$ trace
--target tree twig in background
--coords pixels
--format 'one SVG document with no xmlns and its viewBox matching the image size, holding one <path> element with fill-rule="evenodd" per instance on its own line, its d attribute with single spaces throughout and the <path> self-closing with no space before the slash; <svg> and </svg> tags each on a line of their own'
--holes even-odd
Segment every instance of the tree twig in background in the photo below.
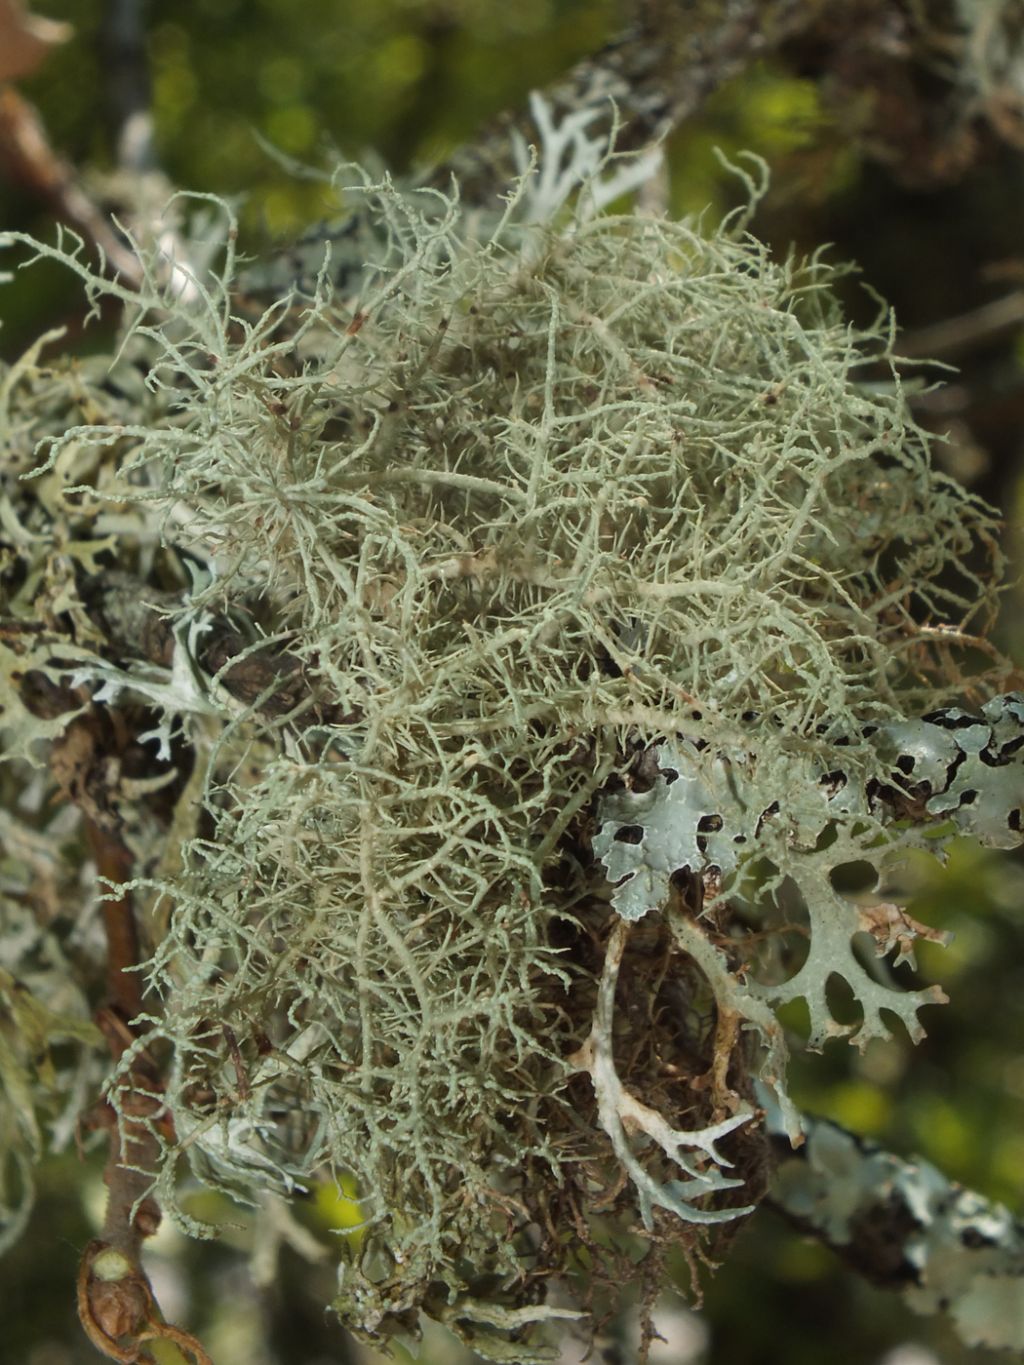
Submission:
<svg viewBox="0 0 1024 1365">
<path fill-rule="evenodd" d="M 108 0 L 101 32 L 101 41 L 106 75 L 104 93 L 111 122 L 118 165 L 123 171 L 140 175 L 153 171 L 157 165 L 153 141 L 152 86 L 145 40 L 145 21 L 148 8 L 147 0 Z"/>
<path fill-rule="evenodd" d="M 945 318 L 931 325 L 917 329 L 901 338 L 899 348 L 901 354 L 909 357 L 944 358 L 962 354 L 975 348 L 989 344 L 1011 331 L 1024 325 L 1024 290 L 1018 289 L 955 317 Z"/>
<path fill-rule="evenodd" d="M 86 816 L 86 832 L 96 862 L 98 874 L 111 888 L 103 898 L 102 910 L 107 948 L 107 988 L 110 1002 L 127 1025 L 143 1011 L 143 993 L 141 976 L 136 969 L 141 959 L 138 929 L 131 895 L 124 887 L 131 877 L 133 861 L 131 855 L 120 838 L 113 832 L 102 828 Z"/>
<path fill-rule="evenodd" d="M 70 25 L 26 13 L 19 0 L 0 0 L 0 81 L 14 80 L 31 74 L 45 58 L 52 47 L 67 40 L 73 32 Z"/>
<path fill-rule="evenodd" d="M 35 108 L 11 86 L 0 87 L 0 165 L 9 177 L 20 183 L 49 204 L 58 219 L 80 232 L 101 254 L 107 271 L 118 276 L 126 285 L 137 286 L 142 281 L 142 272 L 137 258 L 116 233 L 107 218 L 82 189 L 71 165 L 57 153 L 50 142 L 41 118 Z"/>
</svg>

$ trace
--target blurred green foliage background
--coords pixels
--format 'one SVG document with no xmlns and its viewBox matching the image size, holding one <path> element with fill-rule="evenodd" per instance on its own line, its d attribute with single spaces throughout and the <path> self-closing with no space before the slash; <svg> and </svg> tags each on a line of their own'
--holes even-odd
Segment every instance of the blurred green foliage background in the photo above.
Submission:
<svg viewBox="0 0 1024 1365">
<path fill-rule="evenodd" d="M 158 157 L 171 183 L 239 198 L 244 249 L 255 255 L 337 209 L 324 184 L 295 178 L 265 151 L 261 138 L 293 157 L 317 164 L 331 148 L 354 158 L 371 149 L 397 170 L 436 161 L 491 116 L 599 45 L 624 17 L 622 0 L 325 0 L 301 7 L 292 0 L 181 0 L 148 8 L 148 45 Z M 752 149 L 772 163 L 774 185 L 753 227 L 781 251 L 833 242 L 833 258 L 858 260 L 864 280 L 892 302 L 907 333 L 993 298 L 1024 271 L 1019 232 L 1024 210 L 1024 159 L 996 149 L 954 186 L 928 191 L 899 188 L 828 117 L 812 80 L 766 64 L 719 92 L 670 144 L 672 209 L 721 214 L 737 195 L 712 152 Z M 796 1058 L 796 1100 L 904 1154 L 919 1152 L 960 1180 L 1024 1214 L 1024 863 L 963 846 L 946 869 L 924 868 L 914 915 L 957 935 L 951 949 L 921 948 L 920 978 L 942 983 L 952 1003 L 926 1016 L 929 1038 L 917 1050 L 899 1040 L 858 1053 L 837 1043 L 825 1056 Z M 717 1274 L 705 1277 L 706 1302 L 700 1323 L 673 1308 L 673 1341 L 652 1360 L 727 1365 L 868 1365 L 966 1365 L 999 1357 L 966 1351 L 941 1321 L 912 1319 L 899 1301 L 857 1280 L 764 1209 L 742 1231 Z M 269 1265 L 270 1248 L 255 1245 L 244 1210 L 203 1208 L 226 1227 L 220 1243 L 192 1244 L 168 1229 L 156 1241 L 149 1259 L 163 1308 L 198 1332 L 219 1365 L 319 1365 L 370 1360 L 322 1312 L 334 1279 L 330 1264 L 311 1267 L 286 1246 L 273 1284 L 258 1291 L 241 1251 Z M 41 1172 L 43 1188 L 31 1234 L 0 1266 L 2 1357 L 30 1365 L 74 1365 L 99 1359 L 76 1328 L 72 1289 L 77 1256 L 101 1217 L 101 1153 L 55 1159 Z M 919 419 L 952 434 L 936 458 L 1007 512 L 1007 551 L 1019 566 L 1024 505 L 1024 339 L 1014 334 L 991 339 L 963 357 L 945 405 L 924 405 Z M 106 64 L 100 39 L 105 0 L 38 0 L 38 12 L 74 23 L 75 35 L 21 88 L 40 108 L 52 139 L 102 200 L 113 165 Z M 79 307 L 73 285 L 57 271 L 34 270 L 3 290 L 0 349 L 6 354 Z M 53 236 L 46 209 L 16 184 L 0 181 L 0 225 Z M 1001 644 L 1024 663 L 1024 601 L 1019 584 L 1008 592 Z M 298 1214 L 307 1227 L 345 1232 L 346 1202 L 323 1194 Z M 627 1365 L 632 1358 L 628 1324 L 622 1323 L 596 1358 Z M 446 1339 L 427 1344 L 420 1361 L 459 1363 L 458 1349 Z M 874 300 L 852 281 L 846 303 L 854 317 L 874 312 Z"/>
</svg>

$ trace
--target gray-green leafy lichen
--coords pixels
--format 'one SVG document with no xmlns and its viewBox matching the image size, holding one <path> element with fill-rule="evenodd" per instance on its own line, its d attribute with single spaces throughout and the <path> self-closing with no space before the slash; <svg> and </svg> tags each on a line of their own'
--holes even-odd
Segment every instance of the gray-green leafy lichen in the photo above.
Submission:
<svg viewBox="0 0 1024 1365">
<path fill-rule="evenodd" d="M 143 251 L 147 282 L 139 296 L 92 273 L 78 251 L 44 248 L 127 308 L 120 345 L 104 363 L 26 360 L 2 390 L 13 425 L 2 503 L 21 568 L 10 577 L 15 615 L 27 620 L 44 599 L 50 631 L 32 645 L 32 676 L 134 718 L 169 798 L 161 836 L 143 833 L 135 889 L 148 911 L 146 1046 L 170 1051 L 158 1194 L 196 1232 L 178 1200 L 183 1169 L 240 1199 L 354 1177 L 365 1221 L 342 1266 L 337 1307 L 351 1328 L 377 1340 L 414 1331 L 423 1308 L 492 1358 L 546 1359 L 529 1326 L 587 1305 L 587 1285 L 633 1268 L 621 1240 L 641 1224 L 694 1246 L 697 1226 L 739 1214 L 764 1190 L 764 1142 L 751 1095 L 758 1074 L 784 1095 L 785 1043 L 770 1006 L 796 992 L 823 1003 L 827 974 L 850 971 L 858 912 L 831 887 L 829 868 L 873 849 L 879 823 L 869 804 L 821 793 L 821 776 L 842 767 L 851 794 L 893 776 L 870 735 L 951 700 L 963 685 L 961 658 L 990 622 L 999 567 L 989 509 L 933 470 L 890 363 L 889 321 L 860 333 L 843 321 L 824 260 L 775 259 L 736 216 L 719 226 L 594 211 L 608 175 L 572 196 L 569 180 L 532 201 L 528 177 L 498 214 L 463 207 L 456 196 L 360 181 L 348 194 L 372 229 L 355 296 L 332 288 L 326 264 L 310 299 L 283 298 L 261 314 L 235 293 L 233 228 L 219 272 Z M 781 886 L 798 844 L 815 954 L 784 990 L 748 979 L 733 900 L 703 876 L 709 848 L 723 876 L 747 874 L 760 847 Z M 101 544 L 171 613 L 158 648 L 110 647 Z M 611 885 L 629 865 L 598 830 L 636 800 L 674 841 L 644 896 Z M 34 709 L 30 745 L 1 716 L 16 778 L 69 720 Z M 682 817 L 657 808 L 666 757 L 677 773 Z M 143 790 L 118 776 L 108 784 L 116 807 Z M 881 1004 L 856 977 L 870 1033 Z M 806 836 L 828 825 L 833 845 L 819 857 Z M 867 363 L 889 367 L 886 384 L 859 382 Z"/>
<path fill-rule="evenodd" d="M 777 1005 L 798 997 L 807 1000 L 812 1047 L 834 1035 L 855 1032 L 859 1046 L 890 1032 L 879 1013 L 883 1008 L 903 1020 L 913 1038 L 921 1037 L 918 1008 L 944 998 L 937 988 L 917 993 L 888 990 L 867 972 L 854 951 L 855 935 L 871 925 L 832 884 L 836 870 L 858 862 L 874 865 L 879 875 L 910 847 L 942 850 L 941 833 L 971 836 L 984 845 L 1011 849 L 1024 841 L 1024 694 L 1006 694 L 985 704 L 981 717 L 950 707 L 918 720 L 867 728 L 861 735 L 877 756 L 861 773 L 843 755 L 831 755 L 825 772 L 820 755 L 768 731 L 767 747 L 752 716 L 746 747 L 715 751 L 684 739 L 654 750 L 658 775 L 649 790 L 602 797 L 596 806 L 600 828 L 592 843 L 613 884 L 612 904 L 622 917 L 633 922 L 669 904 L 673 876 L 686 872 L 712 885 L 704 907 L 744 899 L 744 872 L 754 859 L 772 861 L 776 886 L 785 879 L 802 894 L 811 932 L 807 959 L 792 977 L 760 986 L 743 984 L 745 995 Z M 865 1014 L 858 1027 L 837 1024 L 826 1000 L 826 983 L 833 974 L 844 977 Z M 899 819 L 916 803 L 916 820 Z M 884 953 L 892 945 L 884 935 L 879 942 Z"/>
</svg>

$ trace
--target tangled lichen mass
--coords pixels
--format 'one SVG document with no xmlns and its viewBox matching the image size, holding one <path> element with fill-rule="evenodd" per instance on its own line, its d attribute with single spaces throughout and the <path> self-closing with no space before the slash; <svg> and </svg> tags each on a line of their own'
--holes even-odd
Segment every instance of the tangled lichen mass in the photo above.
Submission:
<svg viewBox="0 0 1024 1365">
<path fill-rule="evenodd" d="M 166 765 L 165 857 L 141 863 L 135 890 L 148 898 L 147 1049 L 171 1053 L 157 1193 L 174 1210 L 184 1169 L 243 1200 L 354 1175 L 366 1224 L 343 1267 L 337 1307 L 351 1327 L 376 1340 L 411 1330 L 423 1308 L 497 1360 L 547 1358 L 521 1338 L 532 1323 L 586 1306 L 579 1249 L 619 1277 L 630 1258 L 592 1235 L 598 1217 L 697 1245 L 692 1225 L 728 1218 L 760 1196 L 764 1161 L 753 1086 L 759 1075 L 784 1094 L 784 1045 L 772 1012 L 787 974 L 823 1012 L 826 974 L 856 967 L 849 939 L 862 925 L 828 880 L 836 863 L 885 857 L 878 804 L 834 801 L 812 830 L 785 774 L 842 772 L 852 791 L 892 781 L 892 761 L 869 736 L 956 696 L 966 647 L 988 628 L 998 574 L 990 510 L 931 468 L 926 439 L 907 414 L 884 320 L 865 334 L 843 321 L 824 260 L 775 260 L 737 217 L 717 227 L 629 213 L 592 214 L 584 192 L 562 221 L 530 222 L 514 196 L 500 216 L 383 182 L 347 191 L 375 249 L 343 291 L 323 271 L 313 296 L 257 309 L 236 291 L 231 247 L 222 273 L 184 273 L 146 252 L 147 287 L 131 297 L 70 257 L 92 293 L 124 296 L 129 327 L 108 363 L 28 360 L 3 382 L 10 448 L 5 496 L 27 560 L 48 558 L 54 620 L 69 612 L 77 633 L 32 657 L 39 675 L 135 705 Z M 732 863 L 670 856 L 647 924 L 629 934 L 614 901 L 631 849 L 629 802 L 666 787 L 664 743 L 681 744 L 693 769 L 671 780 L 727 784 L 751 817 Z M 104 568 L 89 550 L 111 549 L 166 619 L 160 658 L 143 646 L 112 660 L 96 629 Z M 778 945 L 752 960 L 743 941 L 754 920 L 764 941 L 787 917 L 769 904 L 801 867 L 815 947 L 801 975 Z M 23 706 L 20 764 L 61 726 Z M 717 829 L 703 808 L 679 837 L 704 855 Z M 813 841 L 828 827 L 834 847 L 815 862 Z M 545 1302 L 557 1285 L 570 1309 Z"/>
</svg>

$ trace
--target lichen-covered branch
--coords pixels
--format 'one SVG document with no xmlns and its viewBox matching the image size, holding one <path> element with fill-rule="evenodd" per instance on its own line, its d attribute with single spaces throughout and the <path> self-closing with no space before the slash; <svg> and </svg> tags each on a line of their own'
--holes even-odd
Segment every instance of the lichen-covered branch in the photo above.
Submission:
<svg viewBox="0 0 1024 1365">
<path fill-rule="evenodd" d="M 920 1313 L 948 1313 L 965 1345 L 1024 1351 L 1024 1224 L 1003 1206 L 957 1184 L 924 1159 L 903 1159 L 826 1121 L 804 1117 L 805 1143 L 794 1151 L 780 1135 L 778 1145 L 779 1164 L 766 1201 L 801 1230 L 830 1246 L 845 1262 L 876 1285 L 900 1291 L 911 1308 Z"/>
<path fill-rule="evenodd" d="M 0 416 L 8 419 L 10 573 L 0 720 L 19 781 L 34 762 L 104 831 L 141 842 L 125 817 L 164 795 L 129 885 L 119 864 L 107 924 L 122 932 L 129 903 L 146 906 L 148 1012 L 128 1028 L 108 1089 L 116 1136 L 109 1245 L 128 1264 L 130 1329 L 150 1330 L 148 1299 L 135 1283 L 135 1222 L 154 1182 L 162 1210 L 196 1233 L 179 1200 L 181 1173 L 249 1203 L 334 1181 L 354 1187 L 364 1225 L 340 1269 L 335 1309 L 367 1341 L 414 1333 L 420 1310 L 449 1321 L 499 1359 L 543 1359 L 541 1299 L 558 1285 L 580 1312 L 579 1265 L 609 1285 L 635 1274 L 602 1229 L 695 1251 L 700 1223 L 732 1217 L 760 1196 L 765 1142 L 752 1117 L 755 1079 L 784 1094 L 785 1047 L 774 1006 L 799 994 L 810 1002 L 817 1041 L 843 1030 L 826 1009 L 829 975 L 845 974 L 864 1007 L 864 1038 L 893 1010 L 915 1027 L 921 996 L 900 996 L 855 957 L 850 940 L 867 928 L 883 950 L 909 951 L 916 926 L 886 899 L 864 908 L 838 894 L 831 872 L 913 843 L 922 823 L 1017 838 L 1022 702 L 990 699 L 981 719 L 949 707 L 966 690 L 983 700 L 1005 687 L 1006 668 L 985 640 L 1002 567 L 992 509 L 937 474 L 903 400 L 887 322 L 860 334 L 844 323 L 822 260 L 775 259 L 735 214 L 719 227 L 596 210 L 610 187 L 576 112 L 538 104 L 544 128 L 538 173 L 494 212 L 353 173 L 364 210 L 359 309 L 322 274 L 303 308 L 279 300 L 255 318 L 237 307 L 233 221 L 224 210 L 224 262 L 181 289 L 149 250 L 137 294 L 96 274 L 77 243 L 31 247 L 78 272 L 90 297 L 129 305 L 112 355 L 40 364 L 40 344 L 0 380 Z M 121 1262 L 83 1269 L 88 1311 L 109 1339 L 95 1296 Z M 740 172 L 753 200 L 764 190 L 757 159 Z M 890 382 L 859 383 L 868 356 Z M 122 966 L 135 952 L 125 933 L 111 948 Z M 793 934 L 811 951 L 794 966 Z"/>
<path fill-rule="evenodd" d="M 845 135 L 865 157 L 879 161 L 894 178 L 918 187 L 954 180 L 967 171 L 993 136 L 1019 147 L 1024 141 L 1024 89 L 1021 35 L 1013 3 L 976 4 L 967 0 L 811 0 L 635 0 L 631 21 L 598 51 L 580 60 L 570 71 L 496 117 L 426 177 L 425 183 L 445 192 L 456 182 L 466 203 L 489 208 L 529 166 L 527 148 L 537 147 L 543 165 L 552 126 L 572 134 L 563 140 L 564 166 L 547 160 L 549 174 L 579 183 L 610 155 L 649 148 L 693 116 L 712 93 L 760 61 L 771 60 L 817 82 L 821 100 Z M 352 211 L 344 221 L 319 224 L 274 259 L 245 273 L 245 292 L 264 298 L 278 296 L 292 286 L 310 289 L 329 254 L 331 272 L 347 291 L 357 293 L 369 224 Z M 570 169 L 582 150 L 585 169 Z"/>
<path fill-rule="evenodd" d="M 1015 4 L 1001 0 L 988 4 L 940 0 L 686 0 L 636 0 L 633 21 L 599 51 L 585 58 L 542 92 L 556 118 L 583 121 L 602 149 L 635 150 L 654 142 L 695 115 L 711 94 L 760 60 L 773 60 L 819 82 L 822 100 L 864 154 L 882 162 L 896 178 L 920 185 L 956 178 L 973 163 L 985 129 L 1018 147 L 1024 138 L 1024 85 L 1021 78 L 1021 37 Z M 473 201 L 486 202 L 521 169 L 510 153 L 518 142 L 538 144 L 541 133 L 534 111 L 526 104 L 493 120 L 434 174 L 431 183 L 442 185 L 453 172 Z"/>
<path fill-rule="evenodd" d="M 825 7 L 820 0 L 658 0 L 640 0 L 632 23 L 595 54 L 588 56 L 543 91 L 543 100 L 555 121 L 580 120 L 604 152 L 637 150 L 655 142 L 695 112 L 710 94 L 794 33 L 810 27 Z M 524 169 L 512 156 L 516 143 L 538 143 L 539 134 L 534 111 L 527 106 L 504 113 L 487 125 L 434 174 L 432 182 L 444 187 L 453 174 L 470 202 L 487 202 Z"/>
</svg>

